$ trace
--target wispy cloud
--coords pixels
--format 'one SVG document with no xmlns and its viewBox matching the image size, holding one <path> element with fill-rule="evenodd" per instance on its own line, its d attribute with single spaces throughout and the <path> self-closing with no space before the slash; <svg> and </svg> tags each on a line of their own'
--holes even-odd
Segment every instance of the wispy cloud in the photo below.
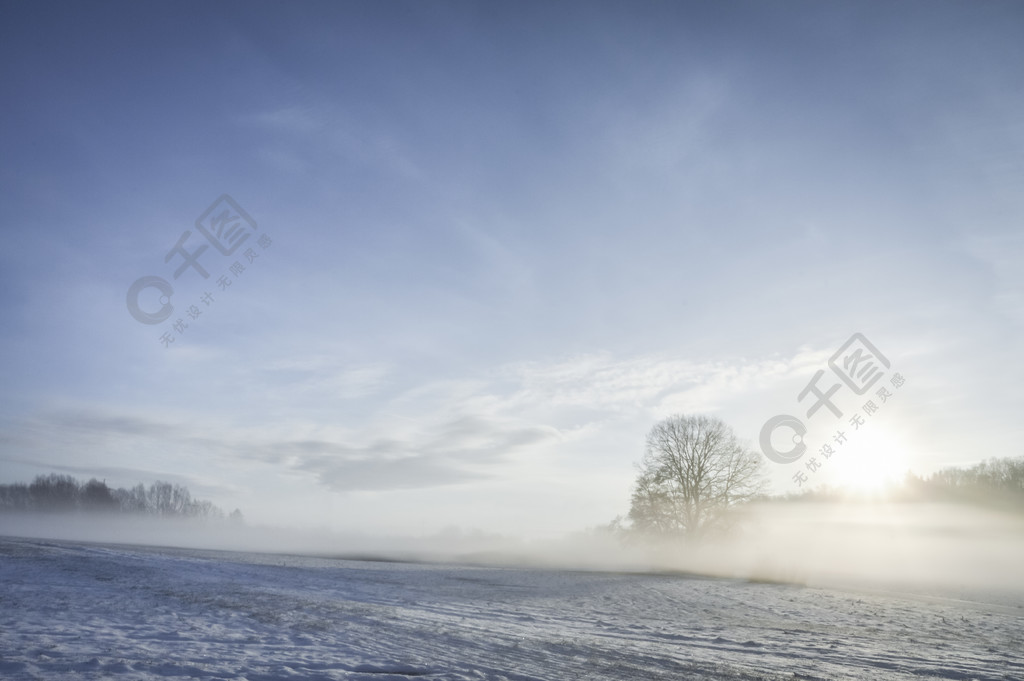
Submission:
<svg viewBox="0 0 1024 681">
<path fill-rule="evenodd" d="M 382 365 L 350 366 L 326 354 L 275 362 L 251 372 L 244 384 L 248 392 L 279 392 L 279 399 L 300 405 L 278 417 L 215 421 L 202 412 L 157 415 L 125 409 L 89 407 L 67 408 L 40 413 L 7 433 L 28 450 L 41 453 L 39 466 L 89 475 L 151 473 L 130 465 L 139 452 L 150 452 L 149 461 L 170 469 L 176 461 L 198 471 L 242 469 L 257 465 L 306 477 L 335 492 L 425 489 L 512 477 L 523 458 L 544 462 L 543 469 L 553 475 L 579 453 L 601 457 L 625 422 L 643 427 L 672 412 L 726 413 L 752 391 L 766 390 L 808 371 L 807 366 L 824 361 L 825 352 L 804 348 L 792 357 L 699 363 L 660 355 L 618 358 L 610 354 L 591 354 L 544 362 L 507 363 L 471 379 L 436 381 L 401 387 L 401 376 L 394 368 Z M 300 406 L 322 404 L 328 397 L 336 406 L 353 399 L 370 400 L 357 419 L 338 409 L 334 423 L 308 420 Z M 75 462 L 84 450 L 94 465 L 85 466 Z M 638 443 L 643 432 L 633 433 Z"/>
<path fill-rule="evenodd" d="M 337 491 L 428 488 L 493 477 L 501 463 L 519 450 L 559 438 L 557 430 L 543 426 L 515 424 L 498 419 L 466 415 L 409 430 L 403 422 L 392 437 L 372 435 L 387 428 L 387 422 L 364 432 L 352 428 L 348 437 L 341 436 L 331 440 L 269 437 L 266 429 L 211 424 L 200 417 L 185 423 L 146 417 L 118 415 L 98 409 L 78 409 L 42 414 L 17 426 L 10 438 L 25 450 L 50 454 L 39 458 L 18 458 L 19 463 L 98 476 L 108 472 L 139 472 L 149 479 L 160 473 L 98 463 L 90 467 L 67 462 L 85 451 L 92 461 L 116 460 L 126 453 L 158 449 L 182 460 L 213 457 L 221 466 L 236 467 L 255 461 L 283 469 L 311 474 L 317 482 Z M 304 425 L 291 423 L 291 429 L 298 434 Z"/>
<path fill-rule="evenodd" d="M 283 170 L 316 167 L 312 159 L 325 151 L 344 159 L 408 178 L 422 178 L 423 174 L 398 131 L 389 129 L 381 120 L 356 116 L 344 108 L 323 104 L 307 104 L 302 106 L 286 106 L 242 115 L 237 118 L 238 125 L 259 132 L 261 155 Z"/>
<path fill-rule="evenodd" d="M 280 108 L 266 110 L 241 116 L 240 120 L 243 124 L 250 125 L 266 130 L 296 135 L 308 135 L 317 133 L 324 128 L 322 117 L 316 109 L 310 106 L 289 106 Z"/>
</svg>

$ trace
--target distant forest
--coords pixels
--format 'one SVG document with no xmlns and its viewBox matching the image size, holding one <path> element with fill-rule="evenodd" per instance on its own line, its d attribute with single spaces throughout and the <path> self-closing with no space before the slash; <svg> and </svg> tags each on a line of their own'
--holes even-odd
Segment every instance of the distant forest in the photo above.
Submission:
<svg viewBox="0 0 1024 681">
<path fill-rule="evenodd" d="M 84 483 L 69 475 L 50 474 L 38 476 L 31 484 L 20 483 L 0 485 L 0 513 L 21 512 L 62 513 L 100 513 L 167 518 L 230 519 L 239 521 L 243 518 L 237 509 L 228 516 L 212 502 L 194 499 L 186 487 L 161 481 L 154 482 L 147 488 L 141 483 L 129 489 L 108 487 L 105 481 L 92 479 Z"/>
<path fill-rule="evenodd" d="M 1024 457 L 1011 458 L 993 458 L 967 468 L 949 467 L 924 478 L 908 472 L 901 484 L 894 485 L 878 496 L 888 500 L 902 502 L 930 502 L 963 503 L 1019 512 L 1024 512 Z M 834 501 L 850 496 L 841 490 L 830 488 L 819 488 L 781 498 L 788 501 Z"/>
</svg>

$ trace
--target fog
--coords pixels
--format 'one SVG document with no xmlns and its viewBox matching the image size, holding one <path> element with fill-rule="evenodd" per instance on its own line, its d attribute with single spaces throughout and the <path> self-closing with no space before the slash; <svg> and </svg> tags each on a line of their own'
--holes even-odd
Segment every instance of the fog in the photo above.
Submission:
<svg viewBox="0 0 1024 681">
<path fill-rule="evenodd" d="M 538 567 L 579 570 L 682 573 L 819 586 L 930 591 L 947 595 L 1012 592 L 1024 597 L 1024 517 L 959 505 L 872 503 L 844 503 L 785 503 L 747 507 L 737 518 L 736 529 L 728 536 L 695 544 L 647 541 L 601 529 L 580 532 L 555 540 L 539 540 L 451 528 L 428 536 L 389 536 L 253 526 L 221 520 L 196 521 L 74 515 L 0 515 L 0 534 L 60 540 L 367 559 L 469 563 L 479 565 Z"/>
</svg>

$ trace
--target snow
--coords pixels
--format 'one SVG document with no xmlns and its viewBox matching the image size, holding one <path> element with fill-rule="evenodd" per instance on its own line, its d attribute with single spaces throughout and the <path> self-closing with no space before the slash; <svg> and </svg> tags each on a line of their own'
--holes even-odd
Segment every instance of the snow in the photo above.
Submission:
<svg viewBox="0 0 1024 681">
<path fill-rule="evenodd" d="M 7 679 L 301 679 L 387 680 L 556 679 L 909 679 L 1003 680 L 1024 678 L 1024 605 L 1010 596 L 860 591 L 678 575 L 633 574 L 340 560 L 311 557 L 78 543 L 69 541 L 0 538 L 0 677 Z"/>
</svg>

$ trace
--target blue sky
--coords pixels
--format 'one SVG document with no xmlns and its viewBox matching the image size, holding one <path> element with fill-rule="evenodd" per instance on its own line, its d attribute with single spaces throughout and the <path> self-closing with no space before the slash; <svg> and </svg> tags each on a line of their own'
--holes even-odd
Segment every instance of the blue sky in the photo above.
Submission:
<svg viewBox="0 0 1024 681">
<path fill-rule="evenodd" d="M 629 489 L 646 431 L 660 418 L 677 412 L 717 414 L 754 447 L 765 419 L 806 409 L 795 397 L 853 332 L 863 333 L 907 380 L 842 453 L 811 472 L 805 463 L 768 465 L 776 492 L 796 491 L 795 473 L 808 470 L 808 484 L 832 484 L 1021 454 L 1024 221 L 1024 9 L 1018 3 L 96 3 L 7 2 L 0 21 L 0 235 L 0 479 L 11 482 L 54 470 L 123 484 L 167 478 L 260 522 L 425 534 L 452 525 L 523 534 L 550 534 L 602 523 L 628 510 Z M 176 314 L 163 325 L 140 324 L 127 311 L 126 292 L 140 276 L 174 276 L 165 256 L 187 229 L 191 250 L 203 243 L 194 221 L 224 193 L 253 217 L 253 260 L 206 251 L 207 281 L 191 269 L 174 281 Z M 167 348 L 158 340 L 192 304 L 206 308 Z M 834 425 L 821 423 L 807 444 L 825 442 Z M 848 393 L 847 418 L 861 405 Z"/>
</svg>

